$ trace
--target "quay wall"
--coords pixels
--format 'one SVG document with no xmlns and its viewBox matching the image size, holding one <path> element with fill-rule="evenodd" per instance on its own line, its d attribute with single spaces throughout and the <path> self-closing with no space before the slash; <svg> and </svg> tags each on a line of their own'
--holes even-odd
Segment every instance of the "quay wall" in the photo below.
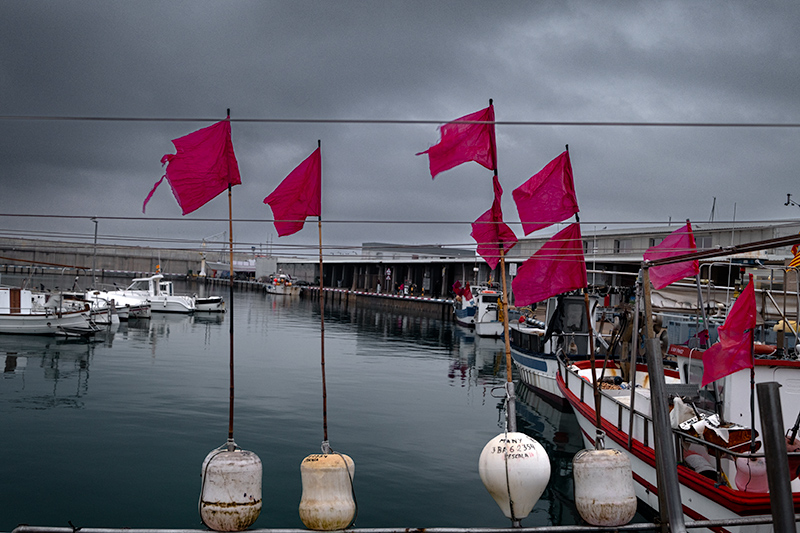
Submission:
<svg viewBox="0 0 800 533">
<path fill-rule="evenodd" d="M 375 309 L 383 309 L 440 319 L 448 321 L 453 319 L 452 300 L 437 298 L 416 297 L 391 294 L 381 294 L 373 292 L 340 289 L 324 288 L 324 299 L 325 305 L 329 305 L 363 307 Z M 319 287 L 303 287 L 301 298 L 319 298 Z"/>
</svg>

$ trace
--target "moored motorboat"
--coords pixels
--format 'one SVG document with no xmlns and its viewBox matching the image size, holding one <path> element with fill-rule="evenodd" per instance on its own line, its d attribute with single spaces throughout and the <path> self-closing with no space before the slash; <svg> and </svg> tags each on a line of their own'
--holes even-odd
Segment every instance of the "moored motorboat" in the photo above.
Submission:
<svg viewBox="0 0 800 533">
<path fill-rule="evenodd" d="M 177 295 L 172 294 L 172 286 L 171 282 L 166 282 L 166 291 L 162 290 L 163 274 L 156 274 L 152 276 L 144 278 L 135 278 L 127 288 L 120 292 L 124 295 L 137 296 L 149 303 L 151 312 L 184 313 L 192 313 L 195 309 L 194 297 Z"/>
<path fill-rule="evenodd" d="M 488 287 L 476 288 L 474 292 L 475 304 L 475 330 L 477 335 L 483 337 L 502 337 L 504 329 L 502 311 L 502 292 Z"/>
<path fill-rule="evenodd" d="M 54 335 L 71 336 L 89 336 L 100 330 L 91 320 L 89 304 L 83 303 L 70 304 L 57 295 L 40 293 L 34 293 L 30 290 L 17 288 L 0 288 L 0 333 L 7 334 Z"/>
<path fill-rule="evenodd" d="M 265 291 L 269 294 L 292 296 L 300 295 L 300 286 L 295 283 L 291 276 L 282 272 L 272 274 L 265 280 Z"/>
<path fill-rule="evenodd" d="M 215 296 L 199 297 L 195 297 L 195 312 L 225 312 L 226 309 L 224 299 L 220 296 Z"/>
</svg>

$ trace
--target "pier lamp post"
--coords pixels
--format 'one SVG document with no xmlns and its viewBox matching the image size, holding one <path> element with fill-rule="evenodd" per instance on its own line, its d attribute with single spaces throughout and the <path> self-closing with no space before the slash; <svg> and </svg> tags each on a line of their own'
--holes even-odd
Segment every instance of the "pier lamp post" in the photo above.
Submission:
<svg viewBox="0 0 800 533">
<path fill-rule="evenodd" d="M 96 270 L 96 261 L 97 241 L 98 221 L 96 217 L 92 217 L 91 220 L 95 225 L 94 234 L 94 246 L 92 264 L 92 269 L 93 287 L 97 283 Z"/>
</svg>

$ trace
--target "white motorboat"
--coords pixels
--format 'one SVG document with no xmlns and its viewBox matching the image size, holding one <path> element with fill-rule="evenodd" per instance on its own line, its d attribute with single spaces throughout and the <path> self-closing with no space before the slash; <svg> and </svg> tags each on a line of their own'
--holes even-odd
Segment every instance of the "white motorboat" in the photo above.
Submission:
<svg viewBox="0 0 800 533">
<path fill-rule="evenodd" d="M 226 310 L 224 299 L 220 296 L 209 296 L 205 297 L 195 297 L 195 311 L 200 312 L 225 312 Z"/>
<path fill-rule="evenodd" d="M 475 314 L 475 330 L 477 335 L 483 337 L 501 337 L 504 329 L 502 311 L 501 291 L 489 288 L 474 288 L 475 305 L 476 309 Z"/>
<path fill-rule="evenodd" d="M 265 287 L 266 293 L 271 294 L 291 296 L 299 295 L 300 291 L 300 286 L 296 284 L 292 278 L 287 274 L 281 272 L 279 273 L 270 275 L 265 283 Z"/>
<path fill-rule="evenodd" d="M 86 303 L 79 303 L 71 304 L 63 300 L 59 295 L 53 294 L 34 293 L 30 290 L 17 288 L 0 288 L 0 333 L 11 334 L 82 336 L 92 335 L 100 329 L 91 321 L 90 306 Z"/>
<path fill-rule="evenodd" d="M 162 286 L 163 274 L 156 274 L 152 276 L 144 278 L 135 278 L 125 290 L 120 292 L 125 295 L 138 296 L 150 304 L 151 312 L 183 313 L 187 314 L 195 311 L 195 302 L 193 297 L 177 295 L 172 294 L 172 286 L 171 282 L 167 282 L 168 291 L 162 291 Z"/>
</svg>

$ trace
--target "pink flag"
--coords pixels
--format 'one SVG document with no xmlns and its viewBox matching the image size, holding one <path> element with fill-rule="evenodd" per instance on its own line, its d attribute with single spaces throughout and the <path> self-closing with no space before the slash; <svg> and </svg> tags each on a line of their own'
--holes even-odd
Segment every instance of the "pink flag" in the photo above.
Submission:
<svg viewBox="0 0 800 533">
<path fill-rule="evenodd" d="M 428 154 L 430 171 L 433 179 L 440 173 L 466 162 L 475 161 L 490 170 L 495 170 L 496 166 L 495 148 L 496 148 L 494 125 L 495 118 L 493 104 L 484 109 L 457 119 L 455 121 L 483 121 L 487 124 L 449 123 L 440 127 L 440 141 L 429 149 L 416 155 Z"/>
<path fill-rule="evenodd" d="M 143 211 L 156 189 L 166 177 L 181 208 L 183 216 L 197 209 L 231 186 L 240 184 L 241 180 L 237 162 L 232 145 L 230 120 L 226 119 L 206 128 L 201 129 L 172 141 L 176 149 L 176 153 L 163 155 L 161 164 L 168 164 L 165 174 L 154 186 L 143 203 Z"/>
<path fill-rule="evenodd" d="M 572 170 L 568 151 L 564 151 L 540 171 L 512 192 L 517 208 L 525 235 L 529 234 L 534 231 L 565 220 L 579 211 L 578 205 L 574 188 Z"/>
<path fill-rule="evenodd" d="M 687 224 L 669 235 L 660 243 L 648 249 L 643 256 L 645 260 L 650 261 L 672 257 L 689 253 L 696 251 L 696 246 L 692 231 L 691 225 L 687 220 Z M 678 280 L 696 275 L 699 271 L 699 261 L 695 260 L 653 267 L 650 268 L 650 279 L 655 289 L 661 289 Z"/>
<path fill-rule="evenodd" d="M 543 301 L 552 296 L 587 286 L 587 277 L 585 261 L 583 253 L 583 244 L 579 224 L 573 223 L 549 239 L 536 253 L 523 263 L 512 283 L 516 306 L 523 306 Z"/>
<path fill-rule="evenodd" d="M 473 299 L 473 294 L 472 294 L 469 282 L 466 282 L 466 284 L 463 291 L 463 298 L 469 301 Z"/>
<path fill-rule="evenodd" d="M 464 289 L 463 289 L 459 280 L 457 280 L 452 286 L 453 293 L 457 296 L 463 296 L 464 292 Z"/>
<path fill-rule="evenodd" d="M 503 221 L 501 198 L 503 192 L 496 174 L 493 178 L 494 198 L 492 207 L 477 219 L 472 225 L 471 236 L 478 242 L 477 251 L 492 269 L 496 268 L 499 261 L 500 248 L 502 247 L 504 254 L 516 244 L 517 239 L 514 233 Z"/>
<path fill-rule="evenodd" d="M 292 171 L 264 201 L 264 203 L 270 205 L 273 213 L 274 224 L 279 236 L 291 235 L 302 229 L 307 216 L 321 216 L 321 153 L 319 147 L 313 153 Z"/>
<path fill-rule="evenodd" d="M 701 387 L 724 377 L 739 370 L 753 367 L 752 350 L 752 337 L 756 324 L 756 317 L 757 313 L 753 277 L 751 273 L 748 285 L 734 303 L 724 324 L 718 328 L 719 342 L 708 348 L 703 355 L 704 372 Z"/>
</svg>

